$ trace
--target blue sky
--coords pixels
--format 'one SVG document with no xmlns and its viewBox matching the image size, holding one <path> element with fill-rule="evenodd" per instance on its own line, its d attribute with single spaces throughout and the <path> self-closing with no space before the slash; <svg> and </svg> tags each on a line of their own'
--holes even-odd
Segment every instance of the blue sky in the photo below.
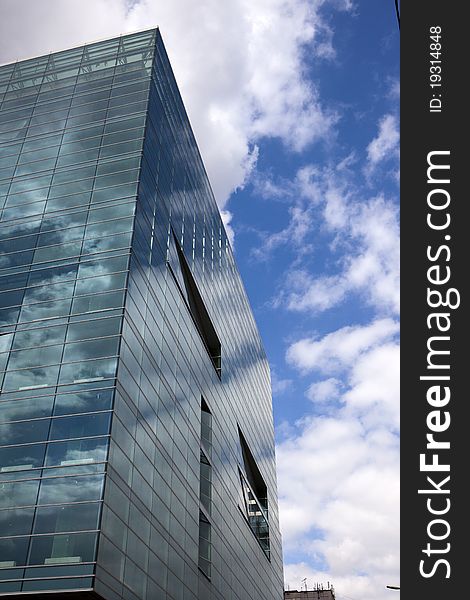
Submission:
<svg viewBox="0 0 470 600">
<path fill-rule="evenodd" d="M 398 463 L 399 459 L 398 416 L 398 319 L 399 35 L 393 1 L 357 0 L 180 0 L 3 0 L 0 27 L 0 62 L 7 62 L 159 24 L 227 228 L 233 237 L 237 260 L 272 366 L 281 522 L 284 546 L 286 583 L 294 590 L 305 577 L 309 583 L 333 581 L 339 600 L 385 600 L 392 594 L 384 586 L 399 583 Z"/>
</svg>

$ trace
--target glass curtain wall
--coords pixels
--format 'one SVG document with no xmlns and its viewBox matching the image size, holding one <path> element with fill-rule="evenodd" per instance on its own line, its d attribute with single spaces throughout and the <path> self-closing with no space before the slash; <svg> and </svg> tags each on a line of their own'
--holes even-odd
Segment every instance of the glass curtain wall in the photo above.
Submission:
<svg viewBox="0 0 470 600">
<path fill-rule="evenodd" d="M 152 30 L 0 67 L 0 592 L 92 588 L 98 534 L 125 295 L 151 69 L 156 33 Z"/>
</svg>

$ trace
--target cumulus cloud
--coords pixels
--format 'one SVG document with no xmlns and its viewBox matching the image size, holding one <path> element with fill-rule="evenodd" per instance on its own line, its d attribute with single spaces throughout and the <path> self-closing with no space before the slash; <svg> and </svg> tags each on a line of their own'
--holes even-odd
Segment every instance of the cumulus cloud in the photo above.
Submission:
<svg viewBox="0 0 470 600">
<path fill-rule="evenodd" d="M 379 123 L 379 131 L 377 136 L 370 143 L 367 148 L 368 166 L 371 170 L 380 163 L 398 154 L 399 140 L 398 120 L 394 115 L 388 114 L 383 117 Z"/>
<path fill-rule="evenodd" d="M 82 44 L 89 41 L 159 25 L 219 204 L 222 208 L 232 191 L 244 185 L 257 160 L 257 140 L 266 137 L 279 137 L 286 146 L 298 152 L 317 140 L 327 137 L 337 116 L 322 106 L 317 87 L 303 75 L 306 48 L 318 56 L 327 56 L 330 33 L 319 12 L 326 0 L 263 0 L 257 3 L 246 0 L 229 0 L 222 2 L 195 2 L 191 0 L 101 0 L 46 0 L 37 3 L 25 0 L 3 0 L 0 28 L 0 62 L 6 62 Z M 350 2 L 335 2 L 338 9 L 351 10 Z"/>
<path fill-rule="evenodd" d="M 371 600 L 387 600 L 385 584 L 398 581 L 399 521 L 399 445 L 398 441 L 399 389 L 397 324 L 390 319 L 382 319 L 363 326 L 346 327 L 316 340 L 306 339 L 291 345 L 287 354 L 291 363 L 303 372 L 317 370 L 323 375 L 333 372 L 338 376 L 311 384 L 306 395 L 314 401 L 339 400 L 341 405 L 327 416 L 305 416 L 293 427 L 284 429 L 284 437 L 277 449 L 280 495 L 280 512 L 285 552 L 304 557 L 301 562 L 286 563 L 285 578 L 291 588 L 299 587 L 299 581 L 306 576 L 311 583 L 333 581 L 340 594 Z M 313 564 L 325 564 L 323 570 L 312 568 Z"/>
<path fill-rule="evenodd" d="M 398 324 L 393 320 L 389 318 L 375 321 L 365 326 L 346 326 L 319 339 L 311 338 L 304 338 L 292 344 L 287 351 L 287 361 L 304 372 L 315 370 L 325 373 L 334 373 L 343 370 L 354 363 L 365 352 L 391 339 L 398 331 Z"/>
<path fill-rule="evenodd" d="M 341 386 L 341 381 L 335 378 L 329 378 L 312 384 L 308 388 L 306 395 L 313 403 L 324 403 L 339 397 Z"/>
<path fill-rule="evenodd" d="M 292 311 L 311 311 L 319 313 L 339 304 L 352 293 L 358 294 L 372 307 L 382 314 L 399 314 L 399 232 L 398 207 L 394 201 L 386 198 L 380 193 L 369 198 L 364 198 L 365 191 L 352 182 L 348 164 L 343 162 L 336 168 L 326 168 L 322 170 L 312 166 L 305 167 L 299 172 L 293 185 L 297 192 L 290 197 L 295 197 L 297 213 L 291 208 L 291 219 L 286 228 L 279 234 L 271 235 L 266 243 L 254 255 L 266 256 L 266 251 L 281 243 L 295 238 L 290 237 L 296 230 L 296 214 L 303 215 L 302 248 L 305 254 L 310 248 L 309 239 L 320 234 L 331 236 L 330 248 L 332 258 L 336 255 L 335 268 L 332 273 L 315 275 L 296 264 L 284 281 L 276 305 L 282 304 Z M 319 214 L 322 218 L 319 225 Z"/>
</svg>

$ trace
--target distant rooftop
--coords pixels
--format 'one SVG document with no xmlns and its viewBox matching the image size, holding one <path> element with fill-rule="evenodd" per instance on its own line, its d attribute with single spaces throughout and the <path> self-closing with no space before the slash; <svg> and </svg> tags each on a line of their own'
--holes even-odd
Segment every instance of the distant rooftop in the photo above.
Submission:
<svg viewBox="0 0 470 600">
<path fill-rule="evenodd" d="M 320 588 L 316 590 L 307 590 L 299 591 L 295 590 L 289 591 L 284 591 L 284 600 L 335 600 L 334 590 L 332 589 L 321 590 Z"/>
</svg>

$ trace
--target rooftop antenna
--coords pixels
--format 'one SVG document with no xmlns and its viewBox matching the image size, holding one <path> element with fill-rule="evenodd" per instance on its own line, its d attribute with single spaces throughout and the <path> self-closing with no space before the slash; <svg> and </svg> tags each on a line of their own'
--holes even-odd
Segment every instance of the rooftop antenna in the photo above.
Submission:
<svg viewBox="0 0 470 600">
<path fill-rule="evenodd" d="M 305 578 L 301 580 L 301 583 L 305 585 L 305 591 L 307 591 L 307 578 Z"/>
</svg>

